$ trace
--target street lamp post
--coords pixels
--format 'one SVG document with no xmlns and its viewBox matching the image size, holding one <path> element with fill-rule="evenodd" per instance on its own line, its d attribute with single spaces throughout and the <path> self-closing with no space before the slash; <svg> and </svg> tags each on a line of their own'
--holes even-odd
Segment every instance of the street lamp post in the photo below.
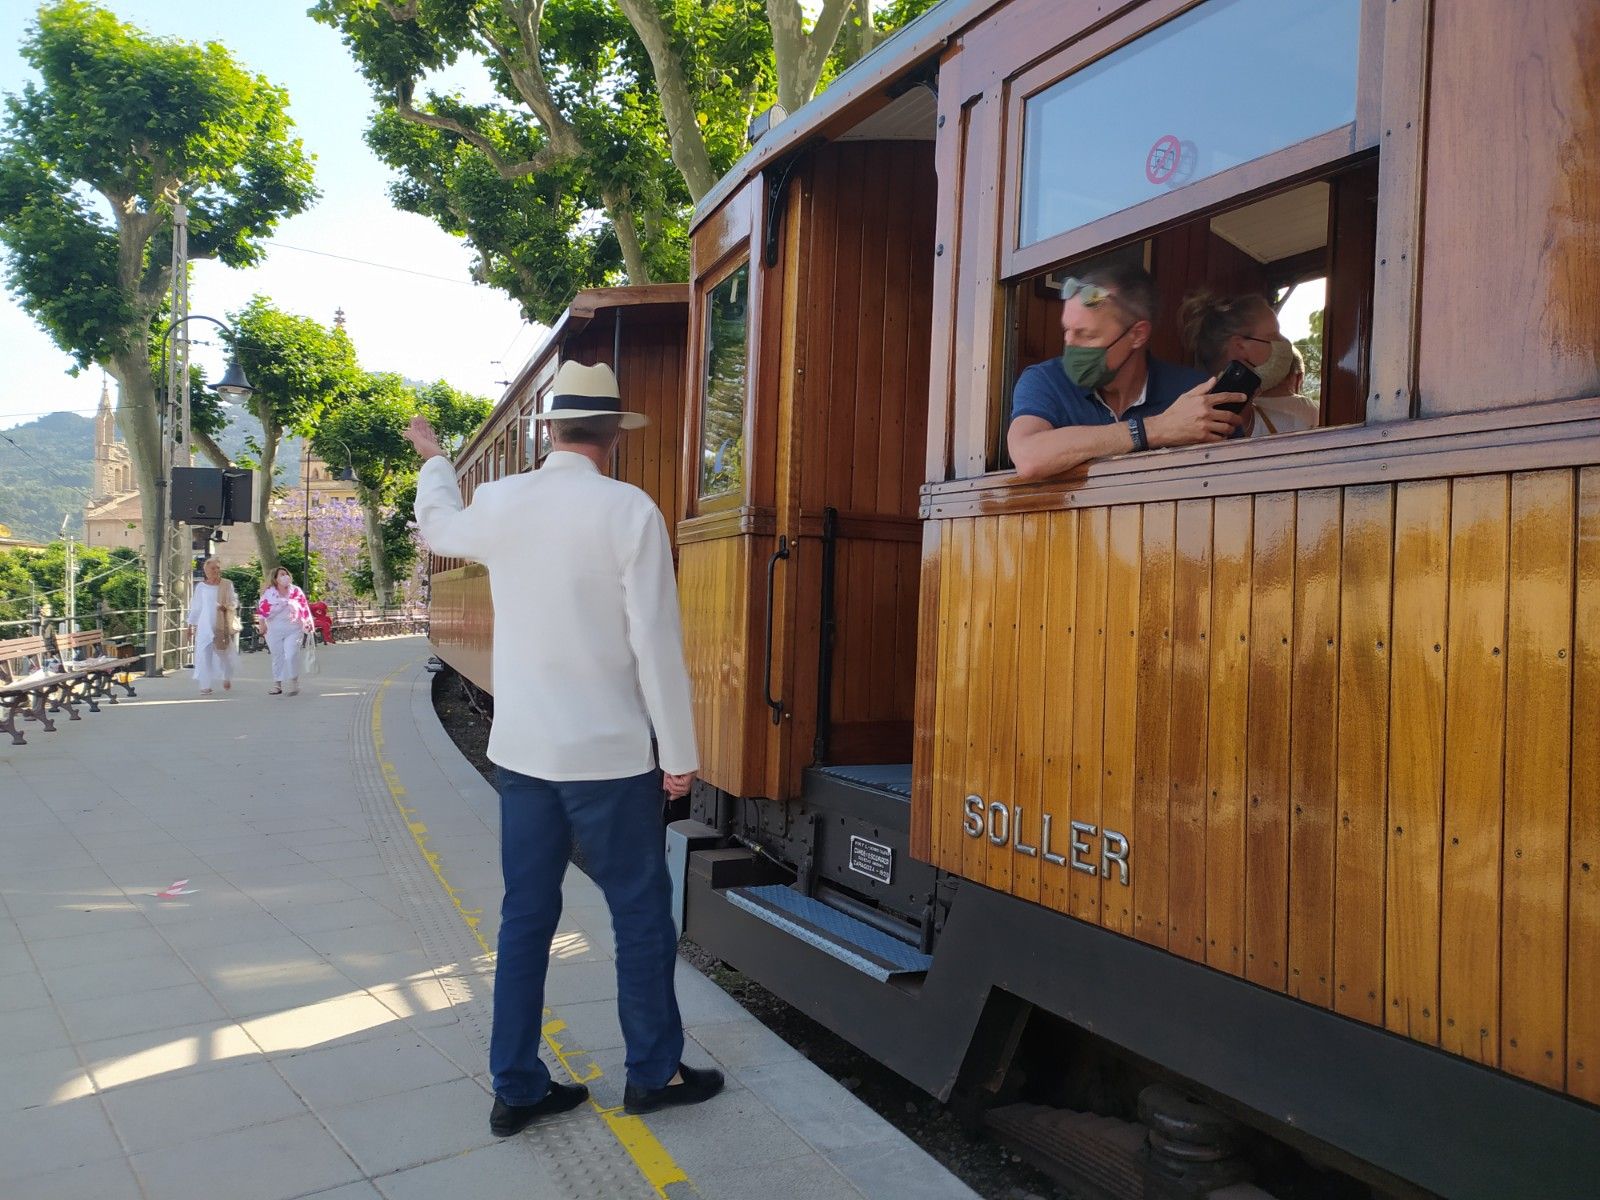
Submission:
<svg viewBox="0 0 1600 1200">
<path fill-rule="evenodd" d="M 309 531 L 311 467 L 311 445 L 310 438 L 306 437 L 304 445 L 303 470 L 304 479 L 303 548 L 302 568 L 305 576 L 302 582 L 309 591 L 310 584 Z"/>
<path fill-rule="evenodd" d="M 148 605 L 146 639 L 146 677 L 160 677 L 163 673 L 161 626 L 164 619 L 164 560 L 167 552 L 166 531 L 171 522 L 167 492 L 171 466 L 169 448 L 174 438 L 181 436 L 187 450 L 190 434 L 187 403 L 188 381 L 186 373 L 182 382 L 183 390 L 182 414 L 172 414 L 174 380 L 168 379 L 167 364 L 169 340 L 174 331 L 194 320 L 210 321 L 231 339 L 235 334 L 223 321 L 203 314 L 191 314 L 169 324 L 160 337 L 163 392 L 158 408 L 159 458 L 156 483 L 157 497 L 157 521 L 154 533 L 154 555 L 148 566 Z M 254 393 L 235 355 L 231 354 L 223 379 L 214 387 L 217 392 L 231 399 L 244 400 Z M 183 416 L 181 435 L 171 428 L 170 416 Z"/>
</svg>

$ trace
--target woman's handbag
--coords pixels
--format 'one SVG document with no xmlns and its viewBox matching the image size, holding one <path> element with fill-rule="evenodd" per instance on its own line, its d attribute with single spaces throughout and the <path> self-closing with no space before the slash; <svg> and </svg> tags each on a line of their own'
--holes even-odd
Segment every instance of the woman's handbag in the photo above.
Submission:
<svg viewBox="0 0 1600 1200">
<path fill-rule="evenodd" d="M 319 667 L 315 631 L 305 635 L 302 652 L 301 673 L 307 676 L 319 674 Z"/>
<path fill-rule="evenodd" d="M 219 602 L 212 643 L 214 650 L 225 654 L 232 649 L 241 627 L 237 611 L 237 598 L 232 582 L 225 580 L 223 586 L 219 591 Z"/>
</svg>

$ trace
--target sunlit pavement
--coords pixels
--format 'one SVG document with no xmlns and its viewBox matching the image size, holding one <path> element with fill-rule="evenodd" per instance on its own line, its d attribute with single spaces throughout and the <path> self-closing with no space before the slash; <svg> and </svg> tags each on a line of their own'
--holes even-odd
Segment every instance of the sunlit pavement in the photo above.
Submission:
<svg viewBox="0 0 1600 1200">
<path fill-rule="evenodd" d="M 136 683 L 139 696 L 48 732 L 29 725 L 27 746 L 0 746 L 0 1195 L 10 1200 L 248 1200 L 497 1197 L 954 1197 L 974 1194 L 684 963 L 677 977 L 692 1064 L 722 1066 L 729 1089 L 707 1105 L 637 1120 L 619 1113 L 623 1081 L 609 923 L 596 888 L 573 869 L 550 971 L 547 1053 L 556 1077 L 587 1080 L 595 1103 L 503 1143 L 489 1135 L 485 1064 L 499 878 L 496 797 L 444 736 L 431 712 L 423 639 L 401 638 L 331 647 L 299 696 L 267 696 L 266 655 L 245 655 L 233 691 L 200 698 L 188 672 Z"/>
</svg>

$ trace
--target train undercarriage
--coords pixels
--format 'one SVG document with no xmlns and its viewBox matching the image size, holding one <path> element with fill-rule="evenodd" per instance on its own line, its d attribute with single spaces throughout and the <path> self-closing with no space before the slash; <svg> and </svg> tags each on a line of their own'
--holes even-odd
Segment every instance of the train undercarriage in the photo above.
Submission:
<svg viewBox="0 0 1600 1200">
<path fill-rule="evenodd" d="M 1048 1170 L 1109 1195 L 1198 1197 L 1249 1175 L 1244 1143 L 1263 1136 L 1366 1183 L 1377 1196 L 1586 1196 L 1600 1173 L 1600 1115 L 1545 1090 L 1278 994 L 1156 948 L 915 862 L 908 853 L 910 766 L 811 767 L 799 802 L 783 805 L 696 785 L 689 818 L 671 824 L 668 843 L 684 931 L 692 940 L 970 1119 L 984 1121 Z M 1098 1086 L 1073 1089 L 1068 1078 L 1092 1059 Z M 1039 1101 L 1064 1100 L 1110 1111 L 1086 1112 Z"/>
</svg>

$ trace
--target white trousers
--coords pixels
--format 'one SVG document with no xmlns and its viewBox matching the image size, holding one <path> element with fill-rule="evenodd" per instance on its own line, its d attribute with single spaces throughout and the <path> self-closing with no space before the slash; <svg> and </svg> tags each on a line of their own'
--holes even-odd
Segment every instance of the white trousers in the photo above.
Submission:
<svg viewBox="0 0 1600 1200">
<path fill-rule="evenodd" d="M 196 644 L 194 651 L 194 676 L 196 684 L 202 689 L 211 689 L 220 681 L 229 681 L 233 678 L 238 653 L 237 640 L 230 643 L 227 651 L 217 651 L 209 640 Z"/>
<path fill-rule="evenodd" d="M 267 643 L 271 656 L 273 677 L 276 682 L 283 683 L 299 679 L 302 649 L 302 640 L 306 635 L 297 621 L 286 627 L 275 625 L 269 626 L 267 633 Z"/>
</svg>

